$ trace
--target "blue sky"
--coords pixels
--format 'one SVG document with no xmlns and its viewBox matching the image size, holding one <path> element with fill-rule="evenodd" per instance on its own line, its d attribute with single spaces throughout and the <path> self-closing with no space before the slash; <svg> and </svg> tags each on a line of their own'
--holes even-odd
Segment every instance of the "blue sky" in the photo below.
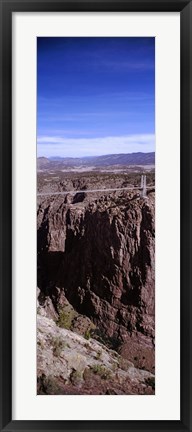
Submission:
<svg viewBox="0 0 192 432">
<path fill-rule="evenodd" d="M 71 156 L 75 157 L 113 153 L 130 153 L 140 151 L 146 152 L 155 150 L 155 38 L 107 37 L 61 37 L 37 37 L 37 106 L 38 110 L 37 119 L 37 144 L 38 156 Z"/>
</svg>

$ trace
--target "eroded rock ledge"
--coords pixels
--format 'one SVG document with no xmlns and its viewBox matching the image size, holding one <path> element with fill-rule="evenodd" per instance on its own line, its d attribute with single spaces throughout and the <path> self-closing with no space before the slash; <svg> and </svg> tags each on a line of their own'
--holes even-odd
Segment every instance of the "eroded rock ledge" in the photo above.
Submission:
<svg viewBox="0 0 192 432">
<path fill-rule="evenodd" d="M 154 375 L 146 371 L 135 368 L 133 364 L 120 356 L 114 351 L 106 348 L 105 346 L 91 338 L 87 340 L 81 336 L 69 330 L 59 328 L 52 319 L 48 318 L 44 315 L 38 314 L 37 319 L 37 362 L 38 368 L 37 372 L 38 378 L 38 394 L 124 394 L 154 394 Z"/>
</svg>

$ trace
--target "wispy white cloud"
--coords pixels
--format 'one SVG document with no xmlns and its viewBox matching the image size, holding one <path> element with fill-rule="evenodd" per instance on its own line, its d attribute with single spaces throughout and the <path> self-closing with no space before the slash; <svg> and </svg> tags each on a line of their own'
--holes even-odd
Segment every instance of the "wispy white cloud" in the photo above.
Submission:
<svg viewBox="0 0 192 432">
<path fill-rule="evenodd" d="M 53 156 L 71 157 L 94 156 L 108 154 L 130 153 L 137 152 L 151 152 L 155 150 L 155 134 L 140 134 L 138 135 L 114 136 L 91 138 L 67 138 L 55 136 L 39 136 L 37 142 L 38 156 L 44 156 L 48 157 Z"/>
<path fill-rule="evenodd" d="M 106 90 L 107 91 L 100 90 L 98 89 L 97 93 L 94 94 L 94 99 L 103 101 L 103 98 L 111 99 L 115 100 L 115 99 L 119 100 L 135 102 L 139 101 L 139 102 L 152 100 L 154 99 L 153 95 L 150 95 L 149 93 L 138 91 L 119 91 L 111 90 L 110 92 Z M 63 96 L 57 97 L 48 98 L 38 95 L 38 104 L 47 107 L 57 107 L 66 106 L 66 97 Z M 73 101 L 78 101 L 80 102 L 90 100 L 90 94 L 83 93 L 80 97 L 76 94 L 71 94 L 70 96 L 70 100 Z"/>
<path fill-rule="evenodd" d="M 116 71 L 141 71 L 153 70 L 154 68 L 154 61 L 145 61 L 141 62 L 137 61 L 123 61 L 107 60 L 103 60 L 102 65 L 110 69 L 112 69 Z"/>
</svg>

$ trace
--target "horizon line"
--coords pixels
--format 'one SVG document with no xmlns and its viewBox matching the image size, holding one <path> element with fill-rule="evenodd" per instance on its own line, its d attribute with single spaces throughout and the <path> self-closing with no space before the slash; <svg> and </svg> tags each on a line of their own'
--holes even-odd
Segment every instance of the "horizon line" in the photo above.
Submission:
<svg viewBox="0 0 192 432">
<path fill-rule="evenodd" d="M 37 159 L 41 158 L 50 159 L 56 158 L 67 159 L 78 159 L 91 158 L 95 158 L 107 156 L 117 156 L 124 155 L 147 154 L 151 154 L 156 152 L 154 151 L 150 151 L 152 152 L 140 152 L 122 153 L 107 153 L 98 155 L 84 156 L 61 156 L 57 155 L 51 156 L 37 156 Z"/>
</svg>

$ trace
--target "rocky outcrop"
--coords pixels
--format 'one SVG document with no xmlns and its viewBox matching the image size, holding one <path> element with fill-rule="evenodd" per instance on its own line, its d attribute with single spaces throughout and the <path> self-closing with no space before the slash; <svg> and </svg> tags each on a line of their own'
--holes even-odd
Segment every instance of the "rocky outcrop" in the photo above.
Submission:
<svg viewBox="0 0 192 432">
<path fill-rule="evenodd" d="M 146 367 L 150 370 L 154 370 L 154 308 L 155 282 L 154 193 L 150 193 L 145 201 L 130 193 L 124 192 L 100 196 L 83 193 L 82 199 L 75 200 L 71 197 L 61 197 L 45 198 L 40 201 L 38 208 L 38 283 L 41 294 L 50 298 L 57 314 L 59 305 L 62 306 L 62 292 L 77 311 L 87 316 L 111 341 L 113 347 L 120 350 L 125 357 L 138 363 L 138 367 Z"/>
<path fill-rule="evenodd" d="M 154 394 L 154 375 L 146 371 L 137 369 L 134 366 L 131 362 L 125 360 L 114 351 L 108 349 L 103 345 L 93 339 L 86 340 L 86 339 L 69 330 L 60 328 L 50 319 L 40 314 L 37 315 L 37 372 L 38 394 L 66 394 Z"/>
</svg>

